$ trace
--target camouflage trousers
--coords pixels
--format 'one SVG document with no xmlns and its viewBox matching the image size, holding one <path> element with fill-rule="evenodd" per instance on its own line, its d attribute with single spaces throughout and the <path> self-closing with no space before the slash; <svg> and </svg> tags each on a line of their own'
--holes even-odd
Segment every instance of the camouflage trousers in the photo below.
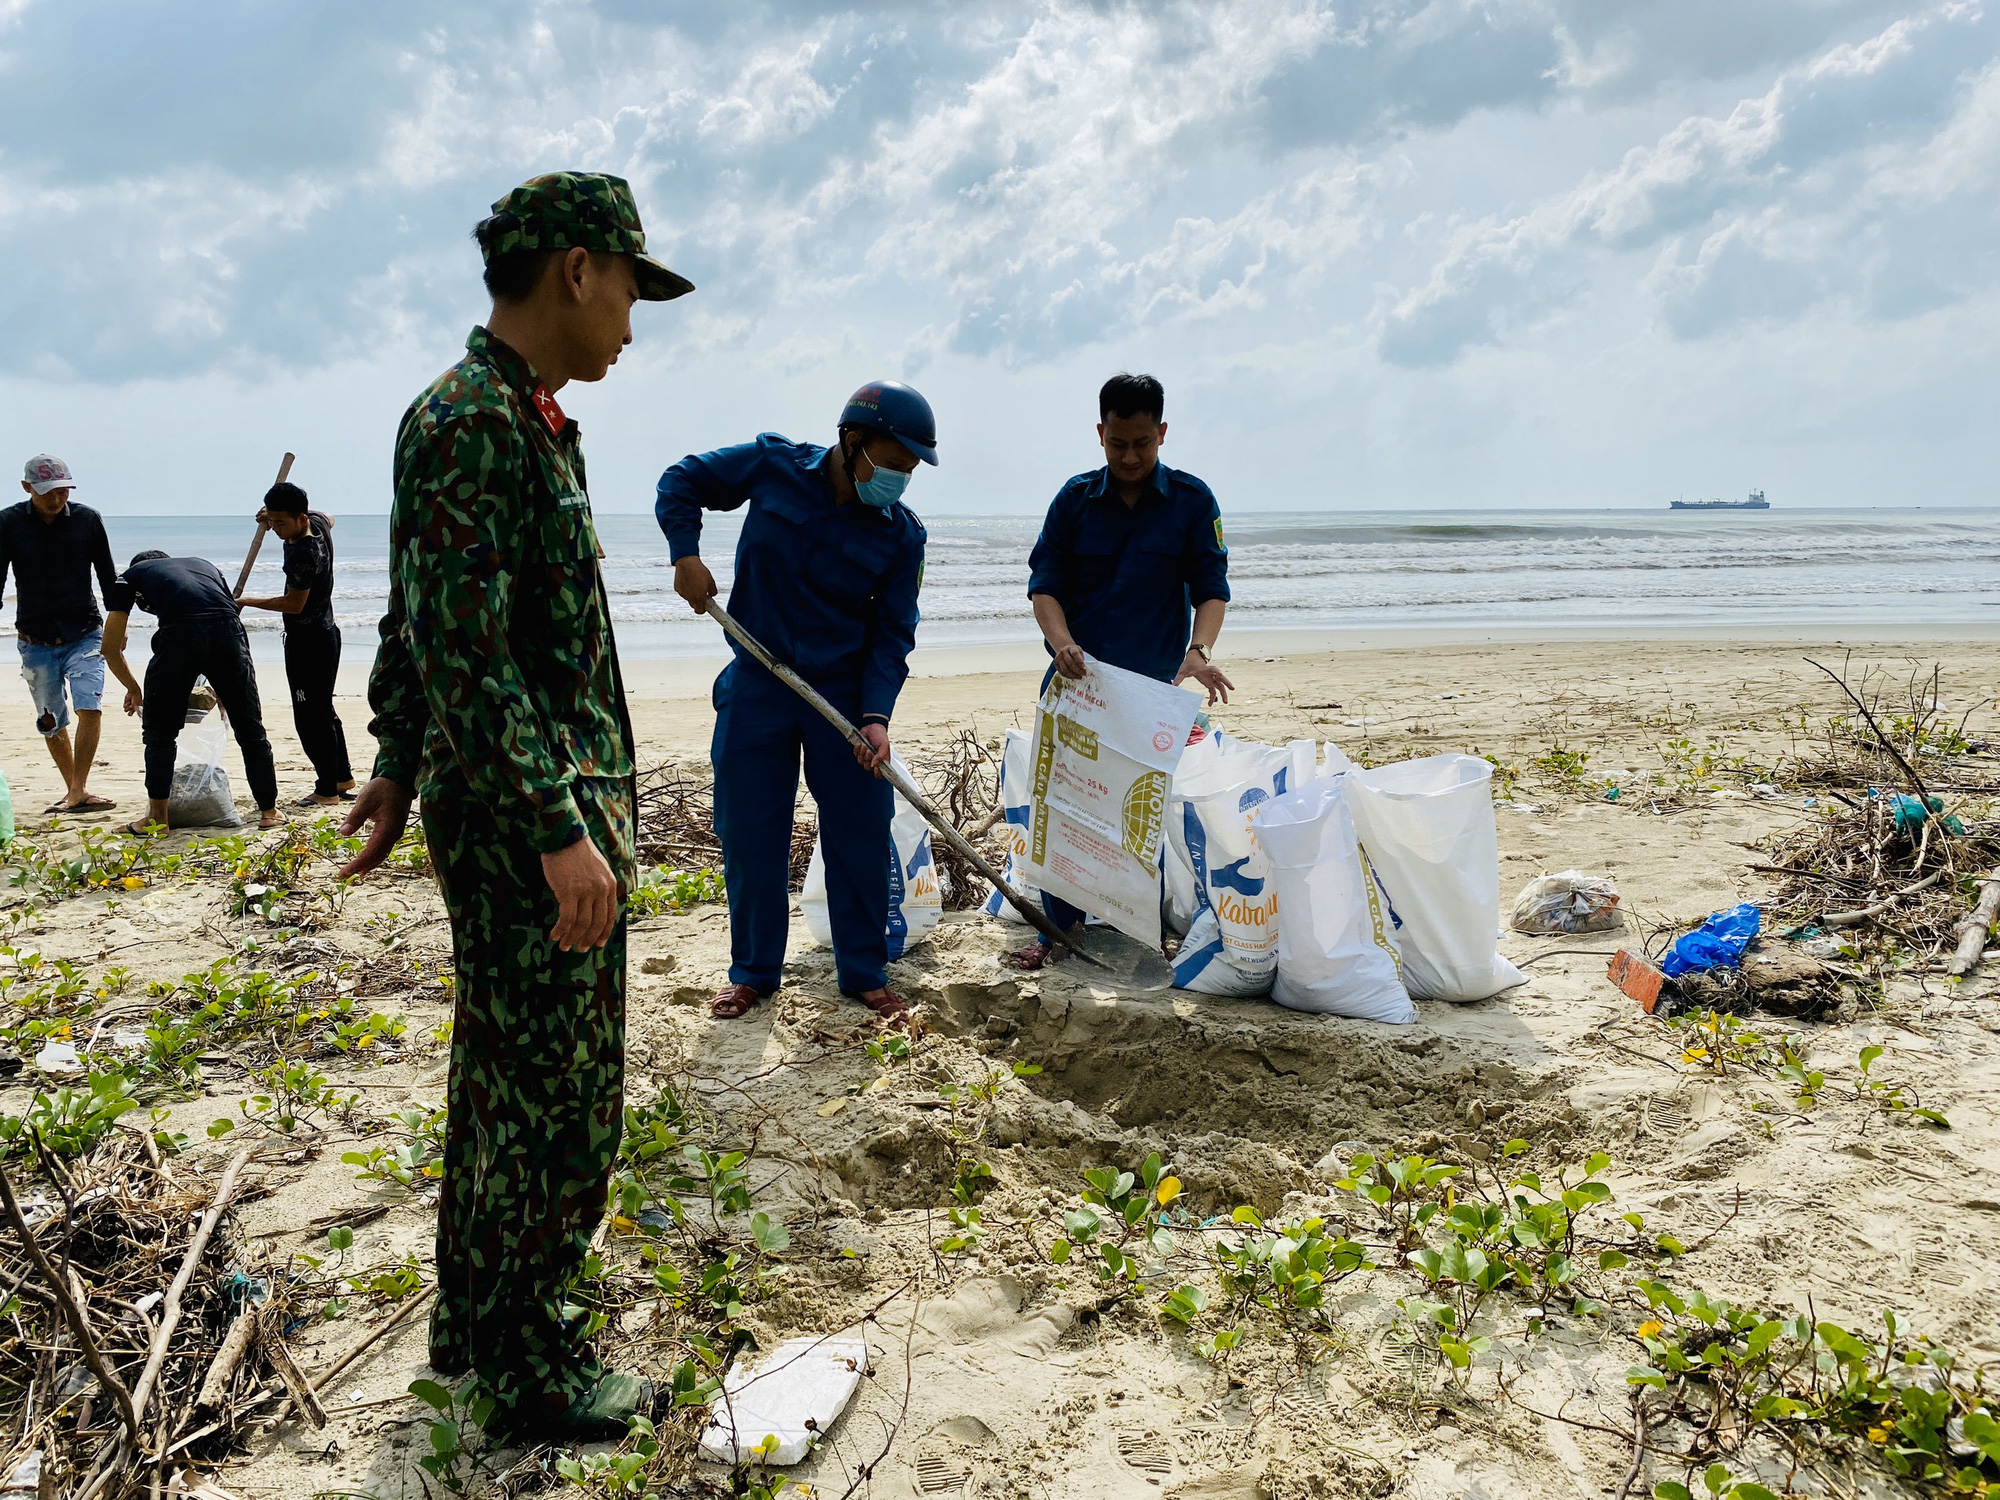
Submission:
<svg viewBox="0 0 2000 1500">
<path fill-rule="evenodd" d="M 510 1423 L 556 1415 L 587 1394 L 603 1372 L 587 1342 L 582 1316 L 564 1313 L 603 1211 L 620 1136 L 624 1069 L 626 936 L 623 919 L 603 949 L 565 953 L 548 938 L 558 910 L 525 832 L 474 800 L 432 795 L 423 803 L 423 822 L 452 927 L 456 982 L 441 1196 L 436 1244 L 437 1292 L 430 1331 L 431 1365 L 445 1374 L 471 1369 L 496 1403 L 495 1420 Z M 630 823 L 625 782 L 596 782 L 586 822 Z"/>
</svg>

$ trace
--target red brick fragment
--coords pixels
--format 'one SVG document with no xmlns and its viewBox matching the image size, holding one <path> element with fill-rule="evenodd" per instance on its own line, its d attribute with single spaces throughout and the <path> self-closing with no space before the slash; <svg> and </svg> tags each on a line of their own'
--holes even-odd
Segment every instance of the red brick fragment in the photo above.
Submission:
<svg viewBox="0 0 2000 1500">
<path fill-rule="evenodd" d="M 1608 969 L 1608 979 L 1624 993 L 1636 1001 L 1645 1012 L 1652 1013 L 1656 1007 L 1665 978 L 1663 973 L 1642 956 L 1620 949 L 1612 959 Z"/>
</svg>

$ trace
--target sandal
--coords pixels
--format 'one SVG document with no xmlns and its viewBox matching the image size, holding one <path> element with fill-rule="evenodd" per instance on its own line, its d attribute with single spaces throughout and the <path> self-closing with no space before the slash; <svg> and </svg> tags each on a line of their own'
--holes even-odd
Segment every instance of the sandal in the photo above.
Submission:
<svg viewBox="0 0 2000 1500">
<path fill-rule="evenodd" d="M 163 827 L 148 818 L 136 820 L 120 827 L 118 831 L 127 836 L 137 838 L 151 838 L 157 836 L 149 830 Z"/>
<path fill-rule="evenodd" d="M 72 813 L 109 811 L 118 805 L 114 800 L 95 794 L 87 793 L 82 801 L 72 804 L 58 804 L 55 810 Z"/>
<path fill-rule="evenodd" d="M 1054 961 L 1054 945 L 1038 940 L 1012 952 L 1007 957 L 1008 964 L 1015 969 L 1030 972 L 1039 971 Z"/>
<path fill-rule="evenodd" d="M 848 998 L 858 1000 L 872 1010 L 884 1024 L 908 1026 L 912 1020 L 910 1006 L 892 991 L 885 988 L 872 998 L 859 992 L 842 990 L 842 994 Z"/>
<path fill-rule="evenodd" d="M 728 984 L 717 991 L 711 1002 L 711 1015 L 718 1020 L 736 1020 L 746 1015 L 765 997 L 752 987 L 741 984 Z"/>
</svg>

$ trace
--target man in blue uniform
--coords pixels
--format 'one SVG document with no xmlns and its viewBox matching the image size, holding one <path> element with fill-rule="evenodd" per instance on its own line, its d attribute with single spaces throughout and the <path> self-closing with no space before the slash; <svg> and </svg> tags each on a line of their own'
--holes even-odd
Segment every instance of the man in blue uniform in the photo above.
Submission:
<svg viewBox="0 0 2000 1500">
<path fill-rule="evenodd" d="M 1074 680 L 1086 675 L 1086 656 L 1175 685 L 1190 680 L 1206 690 L 1209 703 L 1224 702 L 1234 685 L 1212 662 L 1229 597 L 1226 546 L 1217 501 L 1202 480 L 1162 464 L 1157 456 L 1167 434 L 1162 384 L 1151 376 L 1120 374 L 1103 384 L 1097 433 L 1107 465 L 1069 480 L 1053 500 L 1030 558 L 1029 596 L 1052 662 L 1043 687 L 1057 670 Z M 1086 912 L 1045 893 L 1044 910 L 1066 932 L 1084 920 Z M 1050 945 L 1042 940 L 1015 953 L 1018 966 L 1035 970 L 1049 960 Z"/>
<path fill-rule="evenodd" d="M 935 421 L 925 398 L 899 382 L 881 380 L 856 390 L 840 416 L 836 445 L 824 448 L 765 433 L 752 442 L 687 457 L 662 474 L 655 509 L 674 561 L 676 592 L 699 612 L 716 593 L 714 578 L 698 553 L 703 511 L 749 507 L 739 538 L 728 610 L 777 659 L 791 666 L 861 730 L 869 748 L 853 748 L 812 708 L 740 647 L 714 687 L 715 826 L 723 847 L 733 962 L 711 1009 L 719 1019 L 738 1019 L 781 985 L 790 916 L 788 882 L 795 795 L 801 759 L 817 808 L 840 990 L 891 1022 L 905 1018 L 906 1006 L 886 985 L 892 790 L 875 772 L 890 757 L 888 730 L 914 641 L 926 532 L 900 498 L 918 462 L 937 464 Z"/>
</svg>

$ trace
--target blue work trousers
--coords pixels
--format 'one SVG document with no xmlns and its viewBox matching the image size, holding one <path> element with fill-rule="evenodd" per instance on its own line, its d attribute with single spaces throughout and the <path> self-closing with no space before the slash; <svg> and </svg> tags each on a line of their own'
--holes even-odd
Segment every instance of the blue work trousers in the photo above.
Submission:
<svg viewBox="0 0 2000 1500">
<path fill-rule="evenodd" d="M 819 830 L 839 988 L 848 993 L 868 992 L 886 985 L 890 829 L 894 798 L 889 784 L 860 767 L 848 742 L 799 696 L 762 667 L 733 662 L 716 680 L 713 701 L 717 714 L 710 752 L 715 775 L 715 827 L 722 846 L 731 930 L 730 981 L 768 995 L 781 984 L 790 920 L 789 868 L 796 793 L 802 753 L 805 779 L 819 810 Z M 859 682 L 849 691 L 819 689 L 851 721 L 859 718 Z"/>
</svg>

